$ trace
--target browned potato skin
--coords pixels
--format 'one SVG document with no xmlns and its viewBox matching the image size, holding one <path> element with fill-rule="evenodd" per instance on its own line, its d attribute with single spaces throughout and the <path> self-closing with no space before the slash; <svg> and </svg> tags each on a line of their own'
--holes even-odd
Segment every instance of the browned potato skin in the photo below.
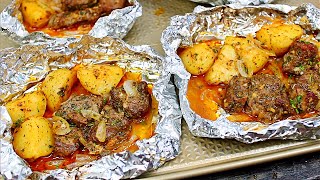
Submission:
<svg viewBox="0 0 320 180">
<path fill-rule="evenodd" d="M 191 47 L 189 47 L 183 50 L 179 55 L 187 71 L 193 75 L 201 75 L 207 72 L 214 62 L 218 54 L 221 45 L 220 44 L 212 43 L 211 44 L 207 43 L 198 43 L 200 44 L 195 44 Z"/>
<path fill-rule="evenodd" d="M 64 68 L 56 70 L 55 70 L 49 73 L 46 77 L 42 84 L 41 88 L 44 93 L 47 100 L 47 107 L 50 111 L 54 112 L 54 111 L 58 110 L 61 105 L 62 102 L 66 101 L 69 97 L 71 93 L 71 90 L 74 84 L 77 80 L 76 72 L 75 70 L 71 70 Z"/>
<path fill-rule="evenodd" d="M 44 4 L 42 4 L 36 0 L 22 0 L 21 5 L 21 10 L 23 18 L 24 21 L 32 27 L 39 28 L 44 27 L 48 22 L 51 15 L 51 9 L 47 6 Z"/>
<path fill-rule="evenodd" d="M 284 24 L 281 22 L 277 22 L 270 25 L 266 25 L 261 28 L 257 33 L 256 31 L 256 38 L 260 41 L 269 49 L 273 51 L 274 51 L 277 56 L 281 56 L 285 54 L 289 49 L 292 43 L 303 35 L 303 30 L 299 25 L 291 24 Z"/>
<path fill-rule="evenodd" d="M 103 65 L 90 65 L 82 67 L 79 68 L 77 72 L 77 76 L 80 82 L 85 89 L 94 94 L 103 96 L 108 94 L 114 86 L 115 87 L 119 83 L 121 79 L 124 75 L 124 70 L 121 68 L 117 66 L 109 65 L 105 65 L 101 64 Z"/>
<path fill-rule="evenodd" d="M 45 112 L 46 108 L 46 103 L 47 105 L 46 99 L 42 91 L 36 91 L 29 93 L 25 94 L 18 98 L 14 100 L 9 102 L 5 105 L 13 122 L 13 127 L 15 127 L 23 122 L 28 118 L 32 116 L 43 116 Z"/>
<path fill-rule="evenodd" d="M 239 73 L 237 69 L 236 64 L 238 60 L 238 56 L 236 52 L 235 48 L 230 45 L 224 45 L 221 49 L 220 51 L 217 59 L 205 75 L 205 81 L 209 84 L 215 84 L 226 83 L 226 84 L 231 80 L 233 76 L 237 76 Z"/>
<path fill-rule="evenodd" d="M 54 139 L 50 122 L 46 118 L 42 117 L 31 117 L 24 122 L 18 127 L 15 130 L 13 136 L 13 146 L 16 153 L 21 157 L 25 159 L 32 159 L 30 160 L 36 159 L 42 156 L 46 156 L 50 154 L 53 150 L 54 143 Z"/>
</svg>

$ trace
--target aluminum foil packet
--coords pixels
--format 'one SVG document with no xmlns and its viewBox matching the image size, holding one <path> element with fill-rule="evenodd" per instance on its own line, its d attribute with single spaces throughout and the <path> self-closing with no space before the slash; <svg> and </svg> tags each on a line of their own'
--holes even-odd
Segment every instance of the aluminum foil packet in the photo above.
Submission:
<svg viewBox="0 0 320 180">
<path fill-rule="evenodd" d="M 109 15 L 101 17 L 97 20 L 93 27 L 89 32 L 88 35 L 98 38 L 102 38 L 108 36 L 116 38 L 124 38 L 131 29 L 137 18 L 142 15 L 142 7 L 137 0 L 128 0 L 131 5 L 121 9 L 116 9 L 112 11 Z M 35 44 L 46 43 L 49 41 L 55 41 L 68 38 L 68 41 L 74 40 L 82 36 L 77 34 L 77 31 L 67 34 L 62 37 L 53 37 L 43 32 L 35 32 L 29 33 L 24 26 L 22 22 L 20 22 L 18 18 L 13 15 L 17 8 L 15 4 L 17 0 L 13 0 L 12 3 L 3 10 L 0 15 L 0 30 L 8 35 L 13 40 L 20 44 L 27 44 L 31 43 Z"/>
<path fill-rule="evenodd" d="M 192 13 L 181 16 L 175 16 L 171 18 L 171 23 L 164 31 L 162 35 L 161 40 L 164 49 L 167 56 L 166 59 L 171 65 L 168 70 L 174 74 L 175 80 L 175 84 L 179 90 L 180 107 L 184 118 L 188 125 L 189 129 L 193 135 L 203 137 L 230 139 L 234 139 L 246 143 L 251 143 L 273 139 L 292 139 L 296 140 L 309 139 L 315 139 L 320 137 L 320 117 L 294 120 L 284 120 L 268 125 L 263 124 L 256 122 L 232 122 L 227 119 L 228 114 L 221 108 L 217 112 L 221 114 L 218 119 L 214 121 L 208 120 L 201 117 L 192 110 L 186 95 L 188 82 L 192 74 L 186 71 L 182 62 L 177 53 L 178 47 L 185 47 L 204 40 L 218 39 L 223 40 L 227 36 L 237 35 L 238 36 L 254 35 L 264 24 L 269 23 L 275 18 L 282 18 L 286 21 L 301 25 L 306 32 L 313 33 L 319 32 L 320 28 L 320 10 L 311 4 L 304 4 L 298 7 L 293 7 L 285 5 L 273 5 L 252 6 L 230 5 L 207 8 L 201 6 L 197 6 Z M 319 33 L 315 38 L 320 39 Z"/>
<path fill-rule="evenodd" d="M 211 5 L 214 6 L 228 4 L 232 4 L 249 5 L 253 5 L 268 4 L 273 2 L 275 0 L 189 0 L 191 1 L 199 3 L 206 3 Z"/>
<path fill-rule="evenodd" d="M 155 169 L 177 156 L 179 152 L 181 128 L 181 114 L 174 85 L 171 81 L 171 74 L 166 71 L 165 64 L 162 57 L 156 54 L 155 51 L 148 46 L 129 46 L 121 40 L 108 37 L 101 39 L 95 38 L 88 36 L 83 36 L 81 40 L 77 42 L 63 44 L 25 45 L 19 48 L 13 48 L 0 50 L 0 137 L 0 152 L 1 156 L 0 167 L 0 173 L 6 179 L 45 179 L 49 178 L 62 179 L 111 179 L 134 178 L 147 171 Z M 80 63 L 85 64 L 114 63 L 127 70 L 133 72 L 141 72 L 143 80 L 154 85 L 152 93 L 159 103 L 158 107 L 159 113 L 153 119 L 156 124 L 155 135 L 151 138 L 142 140 L 137 142 L 139 149 L 133 153 L 126 151 L 102 157 L 102 158 L 80 167 L 70 170 L 63 169 L 51 170 L 43 172 L 32 172 L 27 163 L 14 152 L 12 144 L 12 136 L 11 131 L 12 121 L 4 105 L 6 102 L 22 93 L 32 91 L 37 85 L 46 75 L 49 71 L 63 67 L 70 68 Z"/>
</svg>

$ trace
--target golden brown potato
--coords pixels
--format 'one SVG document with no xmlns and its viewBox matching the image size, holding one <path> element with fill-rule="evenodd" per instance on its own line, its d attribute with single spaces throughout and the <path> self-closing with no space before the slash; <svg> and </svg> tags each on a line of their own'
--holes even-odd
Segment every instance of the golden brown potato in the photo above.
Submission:
<svg viewBox="0 0 320 180">
<path fill-rule="evenodd" d="M 42 84 L 41 88 L 44 93 L 47 100 L 47 107 L 50 111 L 54 112 L 54 111 L 58 110 L 62 102 L 66 101 L 69 97 L 71 93 L 71 89 L 74 84 L 77 80 L 76 73 L 76 71 L 63 68 L 61 69 L 55 70 L 49 73 L 46 77 Z"/>
<path fill-rule="evenodd" d="M 13 127 L 19 126 L 22 123 L 28 118 L 32 116 L 43 116 L 45 112 L 46 108 L 46 99 L 42 91 L 33 91 L 35 92 L 28 93 L 10 102 L 5 105 L 8 111 L 13 122 Z"/>
<path fill-rule="evenodd" d="M 232 78 L 234 76 L 238 75 L 239 73 L 237 69 L 236 64 L 238 60 L 238 56 L 236 52 L 235 48 L 229 45 L 224 45 L 221 49 L 220 51 L 217 59 L 205 75 L 205 79 L 209 84 L 213 84 L 228 83 Z"/>
<path fill-rule="evenodd" d="M 225 40 L 225 44 L 227 45 L 231 45 L 235 48 L 241 62 L 239 62 L 241 65 L 238 64 L 238 69 L 239 71 L 242 76 L 250 77 L 255 73 L 262 69 L 268 61 L 269 60 L 269 56 L 275 56 L 275 54 L 258 46 L 260 42 L 256 40 L 251 36 L 246 37 L 246 38 L 239 37 L 235 37 L 228 36 Z"/>
<path fill-rule="evenodd" d="M 121 68 L 117 66 L 109 65 L 87 65 L 89 66 L 80 67 L 77 72 L 77 76 L 80 82 L 85 89 L 94 94 L 99 95 L 105 95 L 109 93 L 112 88 L 116 86 L 124 75 L 124 70 Z"/>
<path fill-rule="evenodd" d="M 13 136 L 13 146 L 17 154 L 21 157 L 25 159 L 35 159 L 44 156 L 49 155 L 53 151 L 54 141 L 53 135 L 50 122 L 44 117 L 31 117 L 15 129 Z"/>
<path fill-rule="evenodd" d="M 256 34 L 256 38 L 260 41 L 268 48 L 273 51 L 274 51 L 277 56 L 281 56 L 285 54 L 286 53 L 293 42 L 301 37 L 303 33 L 303 29 L 298 25 L 291 24 L 273 23 L 275 24 L 267 25 L 263 26 Z"/>
<path fill-rule="evenodd" d="M 199 44 L 195 44 L 191 47 L 189 47 L 183 50 L 179 55 L 185 67 L 188 72 L 194 75 L 200 75 L 206 73 L 212 65 L 218 54 L 219 48 L 220 50 L 220 45 L 201 43 Z"/>
<path fill-rule="evenodd" d="M 23 18 L 24 21 L 32 27 L 41 28 L 39 27 L 44 27 L 48 22 L 51 15 L 50 11 L 52 10 L 47 6 L 36 0 L 22 0 L 21 5 L 21 10 Z"/>
</svg>

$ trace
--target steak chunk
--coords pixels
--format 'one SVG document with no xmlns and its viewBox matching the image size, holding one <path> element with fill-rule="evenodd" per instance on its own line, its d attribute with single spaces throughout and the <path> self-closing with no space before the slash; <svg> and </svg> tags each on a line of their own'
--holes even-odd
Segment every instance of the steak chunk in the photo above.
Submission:
<svg viewBox="0 0 320 180">
<path fill-rule="evenodd" d="M 110 93 L 111 97 L 110 104 L 111 102 L 112 107 L 118 111 L 124 111 L 124 115 L 129 118 L 135 119 L 143 117 L 149 110 L 151 106 L 151 96 L 148 91 L 147 83 L 145 82 L 140 82 L 126 81 L 124 86 L 127 88 L 129 89 L 125 90 L 123 86 L 118 88 L 113 88 Z"/>
<path fill-rule="evenodd" d="M 229 83 L 227 89 L 226 95 L 224 101 L 224 109 L 231 113 L 237 113 L 242 112 L 242 111 L 246 104 L 248 98 L 249 90 L 249 85 L 250 79 L 245 77 L 234 76 Z"/>
<path fill-rule="evenodd" d="M 65 10 L 69 11 L 70 10 L 79 10 L 94 6 L 99 1 L 95 0 L 62 0 L 62 4 Z"/>
<path fill-rule="evenodd" d="M 80 147 L 80 143 L 79 139 L 80 135 L 81 132 L 76 128 L 73 128 L 68 134 L 64 135 L 54 135 L 55 144 L 53 153 L 59 156 L 66 156 L 70 155 L 74 152 Z"/>
<path fill-rule="evenodd" d="M 64 102 L 60 108 L 55 114 L 56 115 L 61 117 L 69 121 L 78 125 L 79 126 L 88 124 L 88 123 L 91 119 L 92 118 L 83 116 L 81 111 L 86 110 L 94 112 L 98 114 L 99 114 L 102 108 L 103 104 L 103 99 L 101 96 L 89 95 L 78 95 L 80 96 L 75 96 L 71 97 L 68 101 Z"/>
<path fill-rule="evenodd" d="M 264 74 L 259 74 L 261 75 L 256 75 L 251 78 L 249 94 L 248 95 L 248 104 L 247 111 L 252 115 L 257 117 L 262 120 L 266 123 L 272 123 L 276 120 L 282 119 L 289 114 L 290 110 L 290 106 L 289 99 L 286 93 L 285 85 L 276 76 L 272 75 Z"/>
<path fill-rule="evenodd" d="M 297 75 L 301 75 L 306 71 L 311 68 L 313 68 L 320 60 L 318 56 L 317 58 L 318 51 L 317 47 L 314 44 L 300 41 L 295 41 L 290 48 L 289 52 L 284 56 L 283 71 L 289 73 Z"/>
<path fill-rule="evenodd" d="M 320 74 L 318 71 L 312 70 L 308 70 L 310 71 L 307 71 L 302 75 L 294 79 L 294 83 L 291 86 L 292 91 L 290 91 L 290 103 L 292 107 L 293 108 L 294 108 L 296 113 L 298 114 L 304 112 L 311 112 L 316 110 L 320 110 L 319 100 L 320 96 Z"/>
</svg>

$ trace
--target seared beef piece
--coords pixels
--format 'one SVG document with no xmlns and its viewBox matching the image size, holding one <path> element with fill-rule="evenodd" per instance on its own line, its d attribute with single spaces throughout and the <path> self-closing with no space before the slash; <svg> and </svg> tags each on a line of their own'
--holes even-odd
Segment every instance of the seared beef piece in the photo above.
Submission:
<svg viewBox="0 0 320 180">
<path fill-rule="evenodd" d="M 78 126 L 85 125 L 89 122 L 91 118 L 87 118 L 82 115 L 81 112 L 83 110 L 89 110 L 98 113 L 101 111 L 103 103 L 103 99 L 101 96 L 89 95 L 81 95 L 79 96 L 75 96 L 71 97 L 68 101 L 64 102 L 60 108 L 55 114 L 56 115 L 61 117 L 78 125 Z"/>
<path fill-rule="evenodd" d="M 307 70 L 314 67 L 316 63 L 320 61 L 319 57 L 317 57 L 318 51 L 317 47 L 314 44 L 300 41 L 295 41 L 291 46 L 289 52 L 284 56 L 283 71 L 297 75 L 301 75 L 302 74 Z"/>
<path fill-rule="evenodd" d="M 125 129 L 129 126 L 131 122 L 129 118 L 125 116 L 125 114 L 123 111 L 119 110 L 118 111 L 111 106 L 109 105 L 105 105 L 101 113 L 104 119 L 106 119 L 107 126 L 114 128 L 121 129 Z"/>
<path fill-rule="evenodd" d="M 226 95 L 224 101 L 224 109 L 231 113 L 237 113 L 242 112 L 243 108 L 244 108 L 248 98 L 249 90 L 249 85 L 250 79 L 245 77 L 242 77 L 234 76 L 229 83 L 227 89 Z"/>
<path fill-rule="evenodd" d="M 249 114 L 257 117 L 266 123 L 272 123 L 276 120 L 282 119 L 289 114 L 290 109 L 290 105 L 288 95 L 287 97 L 285 86 L 276 76 L 267 74 L 259 74 L 261 75 L 256 75 L 251 78 L 249 91 L 248 102 L 247 100 L 248 106 L 247 110 Z"/>
<path fill-rule="evenodd" d="M 67 11 L 74 10 L 79 10 L 84 9 L 89 7 L 93 7 L 96 3 L 97 5 L 98 0 L 62 0 L 62 4 L 64 8 L 63 9 Z"/>
<path fill-rule="evenodd" d="M 65 27 L 69 27 L 77 23 L 82 22 L 93 22 L 97 20 L 100 16 L 102 12 L 102 8 L 99 6 L 94 6 L 96 7 L 88 8 L 87 8 L 83 10 L 78 10 L 69 12 L 69 11 L 56 14 L 51 16 L 49 21 L 48 23 L 48 27 L 54 29 L 59 29 Z"/>
<path fill-rule="evenodd" d="M 148 91 L 147 83 L 145 82 L 132 82 L 132 88 L 136 90 L 137 93 L 135 95 L 131 95 L 129 96 L 126 92 L 123 87 L 115 88 L 112 89 L 110 93 L 111 94 L 111 98 L 110 102 L 114 109 L 115 108 L 118 112 L 122 110 L 123 110 L 126 117 L 130 118 L 135 119 L 139 118 L 145 115 L 149 110 L 151 106 L 151 96 Z"/>
<path fill-rule="evenodd" d="M 99 0 L 99 6 L 101 6 L 103 10 L 104 13 L 110 13 L 112 10 L 122 8 L 125 6 L 126 0 Z"/>
<path fill-rule="evenodd" d="M 80 146 L 80 140 L 79 142 L 80 133 L 81 133 L 79 129 L 75 128 L 73 128 L 68 134 L 64 135 L 54 135 L 55 144 L 53 153 L 59 156 L 66 156 L 70 155 L 77 150 Z"/>
<path fill-rule="evenodd" d="M 316 109 L 317 104 L 319 103 L 320 93 L 320 74 L 318 71 L 314 70 L 308 70 L 302 75 L 293 79 L 296 81 L 291 85 L 290 98 L 290 103 L 292 107 L 293 108 L 294 108 L 296 113 L 311 112 L 311 111 L 320 110 L 319 107 Z"/>
</svg>

